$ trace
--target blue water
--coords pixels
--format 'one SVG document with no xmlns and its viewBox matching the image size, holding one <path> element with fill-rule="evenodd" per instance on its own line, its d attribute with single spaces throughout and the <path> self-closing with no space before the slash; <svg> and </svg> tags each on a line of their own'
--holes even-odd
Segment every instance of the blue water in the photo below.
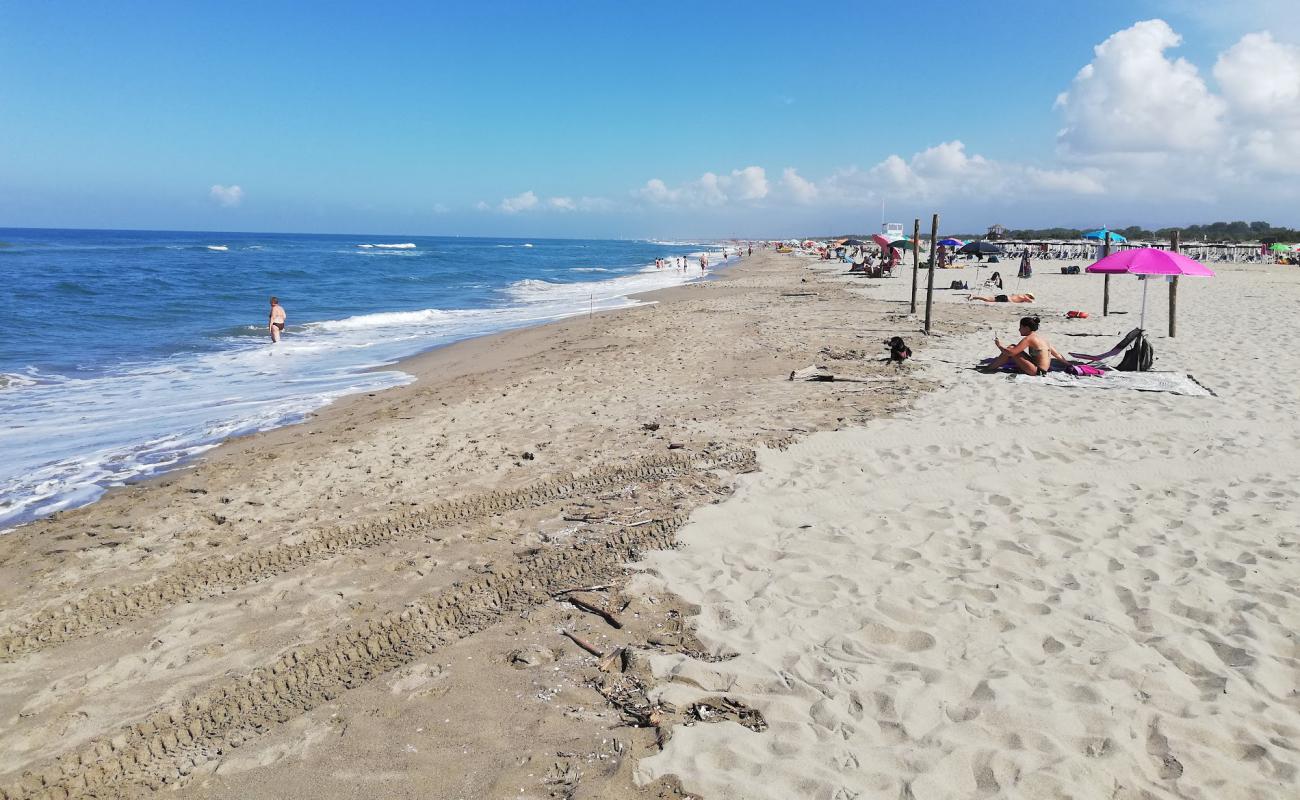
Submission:
<svg viewBox="0 0 1300 800">
<path fill-rule="evenodd" d="M 635 305 L 629 294 L 701 279 L 699 268 L 656 270 L 653 259 L 711 255 L 711 264 L 722 262 L 716 246 L 632 241 L 0 229 L 0 477 L 0 529 L 96 499 L 107 487 L 167 469 L 231 436 L 289 424 L 343 395 L 408 383 L 411 377 L 389 367 L 398 359 L 456 340 L 586 312 Z M 282 343 L 272 346 L 265 329 L 270 295 L 278 296 L 289 317 Z"/>
</svg>

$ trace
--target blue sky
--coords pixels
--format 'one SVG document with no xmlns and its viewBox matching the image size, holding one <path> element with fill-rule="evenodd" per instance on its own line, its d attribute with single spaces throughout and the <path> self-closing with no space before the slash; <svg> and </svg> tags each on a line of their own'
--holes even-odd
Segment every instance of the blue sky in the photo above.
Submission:
<svg viewBox="0 0 1300 800">
<path fill-rule="evenodd" d="M 883 198 L 890 219 L 940 212 L 953 226 L 1192 222 L 1244 217 L 1300 225 L 1293 210 L 1299 165 L 1280 152 L 1300 137 L 1300 121 L 1258 111 L 1270 102 L 1285 106 L 1287 86 L 1256 98 L 1252 39 L 1219 75 L 1215 67 L 1244 35 L 1264 31 L 1285 62 L 1296 49 L 1300 15 L 1286 2 L 1203 3 L 1102 1 L 1086 3 L 806 3 L 397 3 L 0 3 L 0 226 L 579 236 L 744 236 L 876 226 Z M 1158 107 L 1167 93 L 1189 96 L 1188 69 L 1206 90 L 1197 102 L 1162 110 L 1158 121 L 1134 122 L 1133 111 Z M 1074 83 L 1100 43 L 1151 19 L 1116 45 L 1091 82 Z M 1160 130 L 1119 140 L 1111 132 L 1147 124 L 1205 132 L 1196 142 L 1172 141 Z M 1124 80 L 1135 69 L 1156 72 L 1150 86 Z"/>
</svg>

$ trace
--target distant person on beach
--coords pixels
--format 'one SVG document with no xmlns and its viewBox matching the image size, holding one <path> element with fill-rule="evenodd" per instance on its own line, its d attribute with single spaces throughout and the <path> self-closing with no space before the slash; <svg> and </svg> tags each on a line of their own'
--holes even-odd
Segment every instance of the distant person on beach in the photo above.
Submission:
<svg viewBox="0 0 1300 800">
<path fill-rule="evenodd" d="M 988 371 L 995 371 L 1007 364 L 1012 364 L 1023 374 L 1042 376 L 1049 372 L 1053 358 L 1069 365 L 1070 360 L 1055 350 L 1039 332 L 1040 319 L 1037 315 L 1021 318 L 1019 331 L 1023 339 L 1011 347 L 1004 346 L 1000 339 L 995 337 L 995 345 L 1001 354 L 980 369 Z"/>
<path fill-rule="evenodd" d="M 968 295 L 968 299 L 990 303 L 1029 303 L 1034 302 L 1035 298 L 1032 293 L 1026 293 L 1024 294 L 1011 294 L 1013 295 L 1000 294 L 993 296 Z"/>
<path fill-rule="evenodd" d="M 270 299 L 270 309 L 268 327 L 273 343 L 278 343 L 285 326 L 286 318 L 286 313 L 284 307 L 279 304 L 277 297 L 272 296 Z"/>
</svg>

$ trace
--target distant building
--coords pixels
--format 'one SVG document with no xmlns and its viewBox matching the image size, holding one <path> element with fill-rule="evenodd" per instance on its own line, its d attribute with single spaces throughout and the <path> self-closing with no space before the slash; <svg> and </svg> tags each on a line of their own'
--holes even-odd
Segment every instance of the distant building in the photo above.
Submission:
<svg viewBox="0 0 1300 800">
<path fill-rule="evenodd" d="M 1006 233 L 1005 227 L 999 224 L 994 224 L 988 228 L 986 238 L 990 240 L 998 240 L 1004 238 Z"/>
<path fill-rule="evenodd" d="M 885 223 L 882 227 L 882 234 L 892 242 L 898 239 L 905 238 L 903 223 Z"/>
</svg>

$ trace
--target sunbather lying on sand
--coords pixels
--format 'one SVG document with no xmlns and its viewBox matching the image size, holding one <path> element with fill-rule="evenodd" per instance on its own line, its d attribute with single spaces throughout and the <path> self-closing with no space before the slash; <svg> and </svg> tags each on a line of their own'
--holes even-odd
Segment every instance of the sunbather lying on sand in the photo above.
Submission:
<svg viewBox="0 0 1300 800">
<path fill-rule="evenodd" d="M 968 295 L 968 299 L 981 301 L 991 303 L 1000 303 L 1004 302 L 1017 303 L 1029 303 L 1034 302 L 1034 295 L 1031 293 L 1013 294 L 1012 295 L 1000 294 L 993 296 Z"/>
<path fill-rule="evenodd" d="M 1021 318 L 1019 330 L 1022 337 L 1021 341 L 1010 347 L 1004 346 L 1000 339 L 995 338 L 995 344 L 1000 351 L 1000 355 L 980 370 L 993 372 L 1009 363 L 1015 366 L 1020 372 L 1030 375 L 1046 375 L 1051 367 L 1053 358 L 1068 365 L 1070 361 L 1050 345 L 1045 338 L 1038 333 L 1040 319 L 1036 316 Z"/>
</svg>

